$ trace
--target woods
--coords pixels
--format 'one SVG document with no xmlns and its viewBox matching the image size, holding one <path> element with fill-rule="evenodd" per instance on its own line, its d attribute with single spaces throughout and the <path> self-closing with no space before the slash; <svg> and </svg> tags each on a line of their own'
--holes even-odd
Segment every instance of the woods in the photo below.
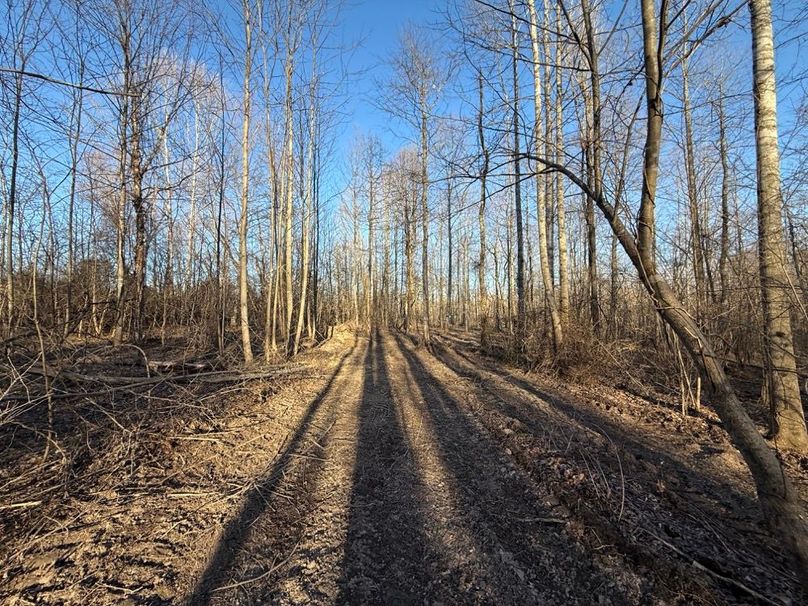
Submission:
<svg viewBox="0 0 808 606">
<path fill-rule="evenodd" d="M 667 410 L 683 428 L 699 422 L 719 428 L 734 458 L 731 481 L 746 482 L 769 537 L 787 553 L 792 589 L 808 580 L 808 519 L 806 511 L 808 436 L 803 405 L 808 384 L 808 203 L 805 192 L 808 119 L 801 48 L 807 11 L 799 2 L 762 0 L 447 0 L 426 14 L 394 25 L 397 36 L 381 41 L 366 32 L 350 4 L 320 0 L 246 0 L 194 3 L 183 0 L 6 0 L 0 18 L 0 168 L 3 371 L 0 440 L 5 470 L 0 501 L 3 531 L 20 534 L 36 519 L 41 487 L 69 494 L 76 461 L 103 417 L 114 419 L 109 432 L 134 432 L 124 421 L 152 427 L 175 399 L 194 409 L 216 388 L 256 390 L 268 402 L 284 381 L 303 381 L 298 359 L 324 360 L 310 380 L 344 368 L 319 350 L 350 335 L 366 340 L 367 358 L 350 354 L 375 373 L 372 384 L 348 377 L 359 391 L 395 392 L 404 375 L 428 403 L 460 398 L 424 355 L 488 391 L 512 368 L 568 386 L 598 385 Z M 498 437 L 501 423 L 482 403 L 473 412 Z M 707 571 L 742 583 L 740 593 L 755 594 L 731 565 Z M 394 443 L 407 433 L 388 424 L 374 429 Z M 402 394 L 401 424 L 419 406 Z M 200 582 L 194 600 L 208 594 L 213 578 Z M 462 419 L 435 421 L 461 433 Z M 508 456 L 522 456 L 505 432 Z M 387 366 L 403 373 L 380 382 Z M 497 392 L 484 392 L 499 404 L 511 402 Z M 619 413 L 606 421 L 623 427 Z"/>
</svg>

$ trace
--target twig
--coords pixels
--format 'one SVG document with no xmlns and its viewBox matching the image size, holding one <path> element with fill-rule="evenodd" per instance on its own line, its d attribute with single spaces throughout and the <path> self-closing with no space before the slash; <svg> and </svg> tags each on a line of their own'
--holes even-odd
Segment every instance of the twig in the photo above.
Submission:
<svg viewBox="0 0 808 606">
<path fill-rule="evenodd" d="M 168 437 L 171 439 L 191 441 L 205 441 L 209 442 L 222 443 L 223 441 L 221 438 L 204 436 L 187 436 L 176 435 Z"/>
<path fill-rule="evenodd" d="M 65 81 L 41 74 L 33 72 L 11 68 L 4 67 L 0 67 L 0 72 L 24 76 L 41 80 L 54 84 L 67 87 L 110 96 L 116 96 L 137 97 L 137 93 L 130 93 L 106 90 Z"/>
<path fill-rule="evenodd" d="M 298 541 L 284 560 L 273 566 L 263 573 L 255 577 L 223 586 L 215 588 L 211 591 L 212 593 L 240 587 L 257 581 L 268 576 L 289 562 L 299 546 L 300 541 Z"/>
<path fill-rule="evenodd" d="M 750 588 L 741 582 L 721 574 L 708 568 L 669 542 L 650 531 L 644 528 L 640 529 L 685 559 L 690 561 L 691 565 L 700 570 L 722 581 L 732 585 L 746 592 L 762 602 L 775 606 L 783 606 L 784 602 L 776 601 L 769 598 Z"/>
<path fill-rule="evenodd" d="M 289 453 L 290 454 L 288 456 L 292 457 L 310 459 L 320 461 L 327 461 L 328 459 L 307 454 L 299 453 Z"/>
<path fill-rule="evenodd" d="M 39 500 L 35 501 L 30 501 L 10 504 L 8 505 L 0 505 L 0 510 L 15 509 L 19 508 L 32 507 L 36 506 L 41 505 L 43 501 Z"/>
</svg>

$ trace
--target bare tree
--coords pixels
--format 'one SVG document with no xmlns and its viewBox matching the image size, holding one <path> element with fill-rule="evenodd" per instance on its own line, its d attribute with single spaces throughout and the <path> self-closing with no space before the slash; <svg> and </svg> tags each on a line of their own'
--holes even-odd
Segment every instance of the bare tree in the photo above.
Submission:
<svg viewBox="0 0 808 606">
<path fill-rule="evenodd" d="M 563 331 L 561 317 L 557 309 L 555 292 L 551 276 L 551 269 L 548 248 L 546 196 L 545 176 L 542 171 L 536 171 L 537 216 L 539 235 L 539 245 L 542 279 L 545 292 L 545 298 L 550 311 L 551 327 L 554 349 L 558 352 L 563 345 Z M 535 134 L 537 143 L 542 135 L 541 119 L 542 115 L 542 85 L 540 43 L 538 29 L 538 16 L 534 0 L 527 0 L 530 24 L 530 33 L 533 56 L 533 70 L 535 121 Z"/>
<path fill-rule="evenodd" d="M 389 111 L 415 128 L 419 134 L 420 172 L 420 185 L 419 189 L 421 224 L 422 231 L 421 238 L 423 313 L 423 337 L 426 344 L 430 344 L 429 232 L 429 189 L 428 166 L 430 151 L 429 121 L 434 111 L 439 95 L 447 76 L 447 66 L 440 64 L 436 51 L 422 32 L 409 28 L 402 34 L 399 51 L 393 59 L 393 80 L 388 84 L 389 94 L 385 95 L 385 105 Z"/>
<path fill-rule="evenodd" d="M 247 239 L 249 199 L 250 159 L 250 127 L 251 93 L 252 43 L 252 9 L 249 0 L 243 0 L 242 5 L 245 38 L 243 84 L 243 107 L 241 160 L 242 164 L 241 185 L 241 211 L 239 223 L 239 300 L 242 347 L 245 363 L 250 365 L 253 360 L 249 320 L 249 293 Z"/>
<path fill-rule="evenodd" d="M 519 116 L 520 112 L 519 101 L 519 31 L 514 0 L 509 0 L 509 9 L 511 13 L 510 43 L 511 49 L 511 63 L 513 90 L 512 126 L 513 146 L 513 184 L 515 211 L 516 245 L 517 250 L 516 269 L 517 312 L 516 327 L 516 342 L 520 347 L 524 342 L 524 336 L 526 316 L 525 287 L 525 255 L 521 185 L 521 167 Z M 537 177 L 537 187 L 544 188 L 543 179 Z M 534 54 L 534 65 L 538 67 L 538 59 Z M 548 291 L 548 298 L 552 296 L 552 285 Z M 547 238 L 545 234 L 544 240 L 546 253 L 547 247 Z M 540 98 L 537 88 L 535 98 Z M 541 208 L 538 211 L 546 213 L 545 209 Z M 537 102 L 536 109 L 540 111 L 540 107 Z M 549 257 L 541 263 L 549 262 Z M 537 145 L 539 132 L 537 129 Z M 531 29 L 531 36 L 535 33 Z M 540 197 L 544 197 L 543 192 Z"/>
<path fill-rule="evenodd" d="M 637 238 L 633 237 L 602 191 L 599 195 L 571 170 L 548 159 L 537 158 L 544 165 L 561 171 L 597 204 L 617 237 L 653 301 L 655 308 L 665 322 L 674 332 L 706 380 L 713 405 L 732 440 L 743 456 L 754 478 L 761 507 L 768 523 L 796 561 L 799 571 L 808 570 L 808 527 L 797 495 L 774 452 L 766 443 L 738 398 L 712 343 L 686 310 L 665 278 L 659 273 L 656 260 L 655 234 L 656 230 L 655 208 L 663 114 L 662 86 L 664 79 L 663 52 L 670 26 L 666 12 L 658 15 L 654 0 L 642 0 L 642 13 L 647 121 L 642 192 L 637 222 Z M 703 19 L 708 19 L 714 12 L 704 12 Z"/>
<path fill-rule="evenodd" d="M 766 379 L 772 411 L 772 433 L 779 446 L 808 452 L 808 436 L 800 395 L 793 341 L 790 313 L 790 284 L 786 269 L 787 263 L 784 239 L 777 118 L 777 102 L 775 76 L 775 63 L 770 0 L 749 0 L 749 7 L 751 15 L 756 138 L 760 281 L 765 321 L 765 343 Z M 808 537 L 805 537 L 806 562 L 808 566 Z"/>
</svg>

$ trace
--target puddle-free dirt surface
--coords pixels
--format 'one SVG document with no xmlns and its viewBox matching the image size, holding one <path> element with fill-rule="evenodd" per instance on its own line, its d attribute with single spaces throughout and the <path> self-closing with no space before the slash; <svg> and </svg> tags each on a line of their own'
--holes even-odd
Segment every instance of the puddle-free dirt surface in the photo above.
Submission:
<svg viewBox="0 0 808 606">
<path fill-rule="evenodd" d="M 0 602 L 10 604 L 649 604 L 798 603 L 796 581 L 762 526 L 747 476 L 719 427 L 705 419 L 685 420 L 668 428 L 636 399 L 602 390 L 569 389 L 484 359 L 450 335 L 439 336 L 432 353 L 395 333 L 375 332 L 369 337 L 341 336 L 301 358 L 318 375 L 285 386 L 269 398 L 234 401 L 207 431 L 166 437 L 165 467 L 102 482 L 66 499 L 45 521 L 33 511 L 15 521 L 12 529 L 21 537 L 0 547 Z"/>
</svg>

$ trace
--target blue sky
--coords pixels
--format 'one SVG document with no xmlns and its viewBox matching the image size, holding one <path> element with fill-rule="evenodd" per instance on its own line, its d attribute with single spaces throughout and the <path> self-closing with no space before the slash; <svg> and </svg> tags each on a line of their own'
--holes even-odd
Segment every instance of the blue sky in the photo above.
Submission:
<svg viewBox="0 0 808 606">
<path fill-rule="evenodd" d="M 441 20 L 440 12 L 447 3 L 443 1 L 427 0 L 347 0 L 342 13 L 339 29 L 341 37 L 345 44 L 359 43 L 350 60 L 351 67 L 356 75 L 348 93 L 350 117 L 340 138 L 349 141 L 355 132 L 374 131 L 388 144 L 388 153 L 400 140 L 390 135 L 391 118 L 372 103 L 376 81 L 385 79 L 389 73 L 387 62 L 396 49 L 400 30 L 407 24 L 434 25 Z M 788 41 L 777 48 L 778 78 L 780 86 L 781 118 L 784 127 L 788 124 L 794 107 L 794 92 L 798 98 L 802 93 L 801 84 L 788 86 L 787 78 L 801 62 L 800 56 L 808 49 L 808 27 L 798 22 L 783 32 L 783 21 L 807 12 L 802 0 L 774 0 L 773 12 L 777 38 Z M 751 53 L 748 30 L 748 11 L 744 8 L 735 17 L 741 28 L 735 28 L 733 36 L 734 46 L 741 52 Z"/>
<path fill-rule="evenodd" d="M 355 135 L 372 131 L 381 138 L 388 154 L 405 144 L 406 127 L 397 123 L 387 114 L 375 106 L 372 100 L 377 93 L 375 84 L 389 77 L 388 60 L 397 48 L 399 33 L 406 24 L 430 26 L 441 22 L 441 12 L 450 3 L 445 0 L 348 0 L 343 12 L 339 29 L 343 40 L 347 42 L 362 42 L 351 58 L 351 67 L 357 75 L 348 92 L 348 117 L 338 136 L 338 149 L 347 152 Z M 808 48 L 808 10 L 803 0 L 773 0 L 773 13 L 775 32 L 778 44 L 777 55 L 779 117 L 781 133 L 786 132 L 793 123 L 794 112 L 805 95 L 805 82 L 793 77 L 804 69 L 804 55 Z M 749 12 L 744 6 L 736 15 L 729 42 L 723 49 L 731 48 L 727 60 L 732 63 L 742 57 L 743 63 L 738 72 L 739 82 L 751 92 L 751 43 L 749 31 Z M 628 11 L 638 7 L 638 0 L 629 0 Z"/>
<path fill-rule="evenodd" d="M 437 21 L 436 7 L 440 5 L 432 0 L 348 0 L 341 20 L 344 39 L 348 41 L 361 41 L 361 48 L 357 49 L 351 61 L 351 68 L 358 73 L 349 93 L 351 97 L 349 104 L 352 115 L 345 126 L 342 138 L 344 146 L 348 146 L 355 133 L 373 131 L 383 140 L 388 154 L 401 141 L 390 133 L 390 116 L 373 105 L 376 81 L 384 80 L 389 73 L 387 65 L 389 59 L 396 50 L 400 31 L 406 24 L 427 25 Z"/>
<path fill-rule="evenodd" d="M 400 30 L 409 23 L 418 26 L 440 25 L 441 12 L 452 0 L 346 0 L 335 34 L 334 45 L 357 45 L 349 61 L 349 69 L 355 74 L 345 93 L 344 120 L 332 135 L 336 143 L 332 165 L 338 174 L 344 166 L 352 141 L 356 135 L 372 132 L 380 137 L 388 157 L 406 143 L 409 130 L 375 105 L 374 100 L 378 95 L 375 83 L 389 79 L 389 58 L 397 50 Z M 774 0 L 775 32 L 779 42 L 786 42 L 777 49 L 781 133 L 786 133 L 793 119 L 795 107 L 805 98 L 806 81 L 793 78 L 805 65 L 804 57 L 808 40 L 808 9 L 805 0 Z M 728 61 L 742 61 L 740 79 L 742 86 L 751 88 L 750 39 L 748 30 L 749 14 L 745 7 L 737 14 L 736 20 L 740 26 L 733 29 L 731 51 L 727 53 Z M 41 71 L 58 75 L 47 56 L 42 56 L 33 67 Z M 328 191 L 336 194 L 344 185 L 344 175 L 334 174 Z M 233 91 L 237 96 L 240 84 L 237 70 L 232 81 Z M 40 86 L 45 94 L 65 93 L 51 86 Z M 744 133 L 743 145 L 750 151 L 753 139 Z M 229 13 L 234 20 L 233 34 L 238 36 L 237 13 Z M 57 157 L 61 154 L 60 144 L 49 142 Z M 628 10 L 636 11 L 639 0 L 629 0 Z M 530 99 L 523 93 L 522 101 L 529 115 Z M 783 162 L 786 170 L 794 161 L 785 154 Z M 56 179 L 62 179 L 64 167 L 59 166 Z M 751 106 L 751 96 L 745 94 L 743 103 Z M 786 20 L 794 23 L 788 28 L 783 27 Z M 27 125 L 31 129 L 37 129 L 36 125 Z M 619 0 L 607 0 L 611 4 Z"/>
</svg>

